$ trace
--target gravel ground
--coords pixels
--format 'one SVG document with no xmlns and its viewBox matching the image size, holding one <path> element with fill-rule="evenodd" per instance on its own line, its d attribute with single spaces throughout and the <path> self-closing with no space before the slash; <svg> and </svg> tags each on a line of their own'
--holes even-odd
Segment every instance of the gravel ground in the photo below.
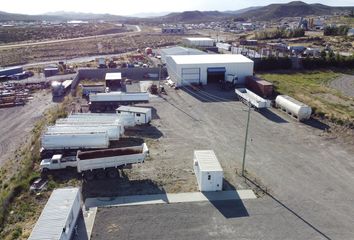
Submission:
<svg viewBox="0 0 354 240">
<path fill-rule="evenodd" d="M 33 95 L 34 98 L 25 105 L 16 107 L 0 109 L 0 166 L 6 161 L 10 159 L 14 151 L 18 149 L 21 145 L 21 143 L 25 142 L 36 121 L 41 117 L 43 112 L 50 107 L 54 105 L 50 91 L 46 90 L 38 92 Z"/>
<path fill-rule="evenodd" d="M 279 206 L 269 210 L 270 217 L 276 214 L 278 208 L 284 208 L 289 211 L 304 223 L 298 226 L 297 233 L 311 229 L 316 232 L 314 236 L 310 235 L 299 235 L 298 239 L 354 239 L 352 228 L 354 209 L 353 205 L 354 193 L 353 185 L 354 157 L 354 149 L 352 145 L 345 143 L 340 144 L 334 139 L 323 134 L 323 125 L 314 121 L 300 123 L 278 110 L 272 109 L 268 111 L 251 113 L 250 127 L 246 161 L 246 168 L 251 175 L 270 189 Z M 148 144 L 152 158 L 130 170 L 126 170 L 127 179 L 132 180 L 125 187 L 131 190 L 132 182 L 143 183 L 137 188 L 143 195 L 152 187 L 157 192 L 184 192 L 197 190 L 197 185 L 192 169 L 192 157 L 194 149 L 213 149 L 225 171 L 226 188 L 233 187 L 239 189 L 247 187 L 235 172 L 241 168 L 247 111 L 244 105 L 236 100 L 234 92 L 222 92 L 212 86 L 208 86 L 202 91 L 167 89 L 168 95 L 161 99 L 155 99 L 148 104 L 156 110 L 155 118 L 149 131 L 142 130 L 134 133 L 140 135 Z M 103 183 L 96 186 L 95 184 L 84 187 L 89 196 L 98 196 L 103 192 L 119 192 L 119 186 Z M 274 228 L 291 229 L 292 223 L 287 216 L 280 218 L 270 227 Z M 267 204 L 260 204 L 261 211 L 268 211 Z M 246 239 L 258 239 L 251 237 L 245 236 Z M 258 229 L 255 226 L 249 230 Z M 248 224 L 247 220 L 241 224 Z M 286 235 L 277 239 L 284 239 Z"/>
<path fill-rule="evenodd" d="M 344 75 L 338 78 L 330 83 L 330 87 L 331 87 L 340 91 L 346 95 L 350 97 L 354 97 L 354 76 L 352 75 L 344 74 Z"/>
</svg>

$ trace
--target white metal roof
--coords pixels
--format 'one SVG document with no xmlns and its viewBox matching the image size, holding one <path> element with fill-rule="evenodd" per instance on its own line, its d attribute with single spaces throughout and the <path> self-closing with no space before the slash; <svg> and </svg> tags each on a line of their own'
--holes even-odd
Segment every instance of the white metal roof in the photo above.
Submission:
<svg viewBox="0 0 354 240">
<path fill-rule="evenodd" d="M 201 171 L 223 171 L 223 170 L 213 150 L 195 150 L 194 153 Z"/>
<path fill-rule="evenodd" d="M 184 38 L 190 41 L 215 41 L 213 39 L 206 37 L 192 37 L 188 38 Z"/>
<path fill-rule="evenodd" d="M 179 46 L 175 46 L 177 47 L 173 47 L 160 49 L 160 53 L 162 54 L 169 55 L 193 55 L 208 54 L 200 50 L 191 48 L 187 48 Z"/>
<path fill-rule="evenodd" d="M 128 112 L 141 113 L 145 114 L 151 111 L 151 108 L 136 107 L 128 106 L 121 106 L 115 110 L 118 110 L 116 111 Z"/>
<path fill-rule="evenodd" d="M 174 55 L 170 56 L 176 64 L 215 64 L 220 63 L 218 64 L 237 63 L 252 63 L 254 62 L 250 59 L 240 54 L 209 54 L 205 55 Z"/>
<path fill-rule="evenodd" d="M 57 189 L 53 191 L 38 220 L 28 240 L 42 240 L 46 239 L 55 240 L 59 240 L 64 228 L 70 213 L 75 200 L 79 192 L 79 188 L 64 188 L 60 189 Z"/>
<path fill-rule="evenodd" d="M 120 80 L 122 79 L 121 72 L 116 72 L 118 73 L 106 73 L 105 80 Z"/>
</svg>

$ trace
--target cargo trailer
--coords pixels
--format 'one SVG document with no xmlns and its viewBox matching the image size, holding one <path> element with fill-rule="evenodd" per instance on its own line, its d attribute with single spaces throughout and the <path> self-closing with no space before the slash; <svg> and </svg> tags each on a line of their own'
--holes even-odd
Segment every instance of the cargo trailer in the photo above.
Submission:
<svg viewBox="0 0 354 240">
<path fill-rule="evenodd" d="M 48 127 L 46 133 L 54 133 L 59 134 L 64 133 L 62 134 L 73 133 L 77 133 L 98 132 L 107 132 L 108 136 L 108 137 L 110 141 L 119 140 L 120 136 L 122 136 L 124 132 L 124 128 L 120 126 L 114 125 L 107 125 L 103 126 L 97 125 L 92 126 L 86 125 L 70 126 L 66 126 L 54 125 L 56 126 L 52 126 Z"/>
<path fill-rule="evenodd" d="M 149 93 L 146 92 L 142 93 L 135 93 L 115 92 L 111 92 L 107 93 L 103 93 L 91 94 L 89 96 L 89 108 L 91 112 L 114 112 L 118 107 L 122 105 L 126 105 L 138 103 L 144 103 L 149 102 Z"/>
<path fill-rule="evenodd" d="M 257 109 L 268 108 L 272 107 L 271 106 L 271 102 L 268 100 L 262 98 L 256 94 L 246 88 L 239 88 L 235 89 L 235 92 L 238 97 L 240 101 L 244 102 L 246 105 L 251 104 L 251 106 Z"/>
<path fill-rule="evenodd" d="M 41 138 L 42 147 L 47 150 L 60 149 L 64 150 L 65 149 L 90 149 L 95 148 L 93 149 L 108 148 L 109 146 L 109 140 L 108 135 L 106 130 L 101 132 L 71 133 L 70 132 L 66 133 L 45 133 Z"/>
<path fill-rule="evenodd" d="M 128 106 L 120 106 L 116 111 L 118 116 L 122 119 L 127 118 L 128 118 L 131 116 L 133 117 L 135 122 L 137 125 L 150 123 L 149 122 L 152 120 L 152 112 L 151 108 L 136 107 Z"/>
<path fill-rule="evenodd" d="M 250 90 L 263 98 L 271 98 L 273 95 L 273 84 L 269 82 L 262 79 L 257 78 L 252 76 L 250 76 L 246 78 L 246 88 Z"/>
</svg>

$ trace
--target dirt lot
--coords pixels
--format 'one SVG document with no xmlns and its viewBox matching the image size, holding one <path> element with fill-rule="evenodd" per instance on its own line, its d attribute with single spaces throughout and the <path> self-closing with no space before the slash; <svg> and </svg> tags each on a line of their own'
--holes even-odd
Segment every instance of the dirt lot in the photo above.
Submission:
<svg viewBox="0 0 354 240">
<path fill-rule="evenodd" d="M 273 198 L 264 202 L 264 198 L 256 200 L 257 210 L 246 203 L 246 210 L 250 212 L 250 216 L 267 213 L 264 221 L 274 220 L 269 226 L 261 225 L 264 229 L 273 228 L 278 229 L 282 235 L 272 238 L 272 231 L 266 231 L 266 239 L 284 239 L 288 232 L 296 225 L 296 230 L 290 232 L 295 239 L 353 239 L 352 225 L 354 190 L 353 191 L 354 151 L 352 145 L 339 142 L 323 133 L 326 126 L 314 120 L 304 123 L 300 123 L 281 112 L 273 109 L 265 112 L 252 112 L 246 162 L 246 168 L 253 177 L 258 179 L 269 188 Z M 192 171 L 192 155 L 194 149 L 214 149 L 225 172 L 225 177 L 229 187 L 233 186 L 239 189 L 245 187 L 242 180 L 234 173 L 241 168 L 246 119 L 245 105 L 235 100 L 234 92 L 225 93 L 208 86 L 201 92 L 195 92 L 189 89 L 183 90 L 168 90 L 168 95 L 162 99 L 155 99 L 148 104 L 154 107 L 156 114 L 151 127 L 147 130 L 140 129 L 140 137 L 146 137 L 152 158 L 140 165 L 126 171 L 125 189 L 131 189 L 135 186 L 136 193 L 196 191 L 196 181 Z M 103 193 L 124 194 L 124 189 L 113 183 L 98 183 L 83 185 L 85 196 L 99 196 Z M 112 231 L 120 230 L 122 226 L 114 220 L 118 218 L 119 210 L 111 224 L 118 224 L 112 227 Z M 252 225 L 247 217 L 238 220 L 236 224 Z M 149 227 L 156 229 L 164 222 L 157 221 Z M 182 227 L 188 232 L 196 229 L 189 225 Z M 250 234 L 246 239 L 257 239 L 262 237 Z M 250 227 L 249 232 L 259 231 L 258 227 Z M 102 229 L 95 232 L 99 234 L 106 231 Z M 133 207 L 129 210 L 133 212 L 138 207 Z M 185 220 L 176 220 L 177 225 Z M 122 236 L 126 236 L 123 228 Z M 297 235 L 302 232 L 306 235 Z"/>
<path fill-rule="evenodd" d="M 350 97 L 354 97 L 354 76 L 352 75 L 345 74 L 330 83 L 330 87 L 331 87 L 340 91 L 346 95 Z"/>
<path fill-rule="evenodd" d="M 51 102 L 52 98 L 50 91 L 44 90 L 33 95 L 34 99 L 24 106 L 0 109 L 0 167 L 5 161 L 10 159 L 14 151 L 18 149 L 25 140 L 26 142 L 26 137 L 33 127 L 35 122 L 39 119 L 44 111 L 55 104 Z"/>
<path fill-rule="evenodd" d="M 151 34 L 144 32 L 137 33 L 127 33 L 94 38 L 63 42 L 42 44 L 12 48 L 0 48 L 0 66 L 16 65 L 34 62 L 61 60 L 76 58 L 82 56 L 100 55 L 109 54 L 117 54 L 131 51 L 135 51 L 138 49 L 144 49 L 147 47 L 157 48 L 162 46 L 173 45 L 180 41 L 181 37 L 179 36 L 175 36 L 156 34 Z"/>
</svg>

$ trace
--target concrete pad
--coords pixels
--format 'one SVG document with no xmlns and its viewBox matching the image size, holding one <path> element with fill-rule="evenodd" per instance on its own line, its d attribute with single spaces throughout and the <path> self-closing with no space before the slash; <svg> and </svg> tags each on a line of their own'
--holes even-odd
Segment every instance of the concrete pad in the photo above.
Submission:
<svg viewBox="0 0 354 240">
<path fill-rule="evenodd" d="M 95 219 L 97 211 L 97 207 L 92 207 L 87 210 L 83 209 L 84 220 L 86 228 L 88 239 L 90 239 L 92 231 L 94 224 Z"/>
<path fill-rule="evenodd" d="M 144 205 L 153 204 L 172 203 L 195 202 L 211 201 L 232 200 L 255 199 L 257 198 L 252 190 L 241 190 L 237 191 L 231 191 L 209 192 L 195 192 L 185 193 L 145 195 L 140 195 L 126 196 L 111 198 L 90 198 L 86 199 L 85 204 L 86 208 L 99 207 L 121 206 Z"/>
</svg>

